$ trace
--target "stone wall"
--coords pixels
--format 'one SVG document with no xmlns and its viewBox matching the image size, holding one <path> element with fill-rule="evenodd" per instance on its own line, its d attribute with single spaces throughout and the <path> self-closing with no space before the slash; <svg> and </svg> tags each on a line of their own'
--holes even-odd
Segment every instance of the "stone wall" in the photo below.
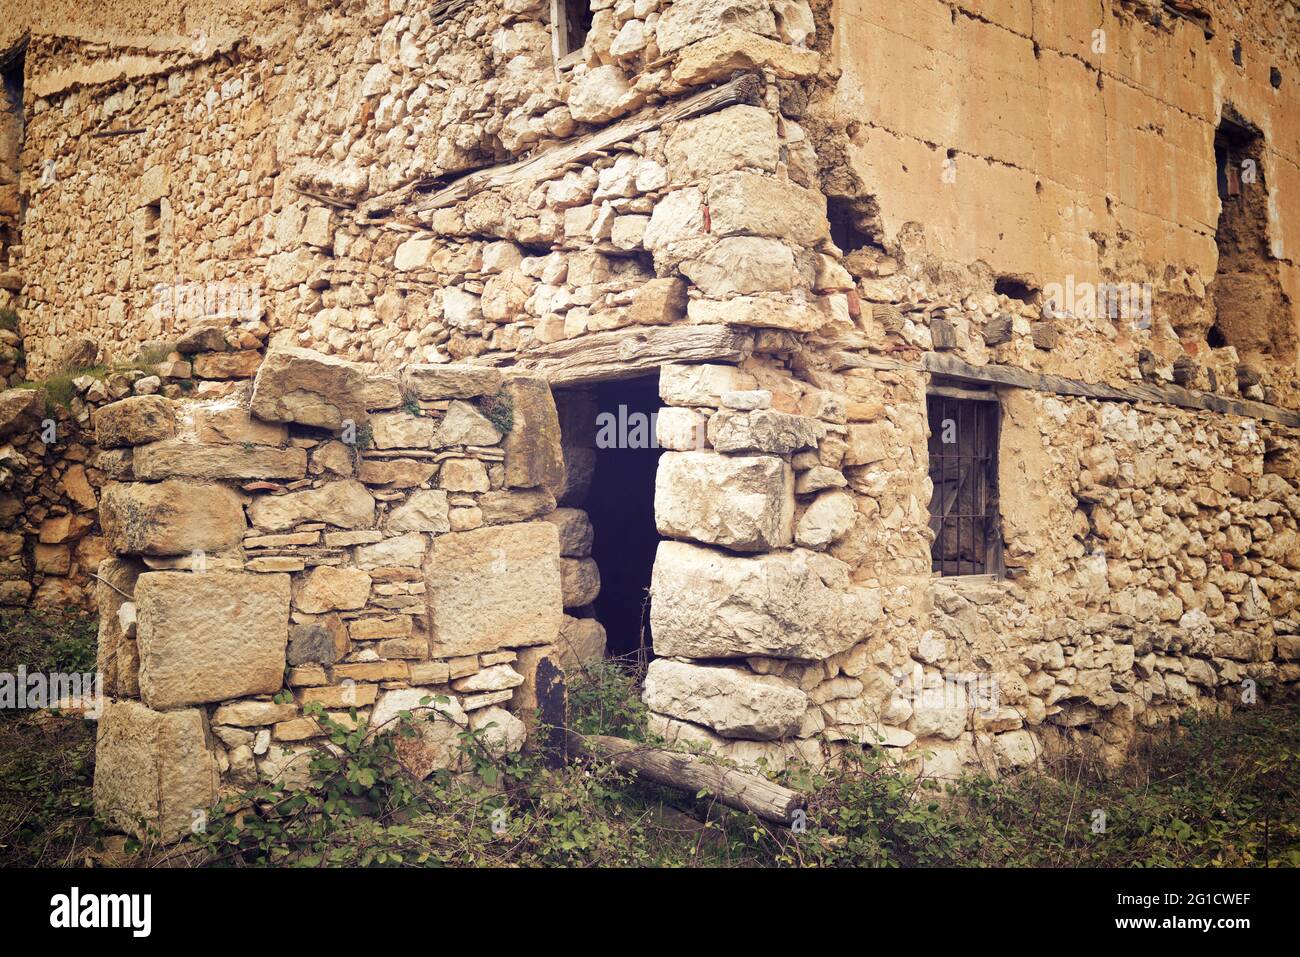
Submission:
<svg viewBox="0 0 1300 957">
<path fill-rule="evenodd" d="M 269 351 L 254 380 L 229 379 L 216 397 L 137 395 L 104 405 L 94 415 L 97 443 L 118 465 L 102 492 L 100 516 L 110 557 L 99 567 L 99 667 L 112 700 L 100 720 L 95 803 L 115 826 L 140 833 L 152 827 L 168 840 L 186 831 L 199 811 L 257 781 L 300 782 L 326 731 L 302 708 L 318 702 L 333 719 L 349 722 L 352 707 L 377 730 L 430 697 L 443 717 L 398 746 L 404 764 L 420 778 L 440 768 L 460 770 L 459 732 L 485 729 L 487 747 L 501 753 L 521 747 L 538 705 L 536 674 L 543 661 L 557 668 L 566 583 L 561 556 L 565 518 L 556 514 L 553 490 L 561 479 L 558 417 L 545 381 L 490 369 L 414 366 L 386 375 L 303 349 Z"/>
<path fill-rule="evenodd" d="M 32 605 L 39 608 L 92 607 L 94 571 L 107 554 L 98 525 L 98 496 L 104 477 L 98 463 L 92 434 L 88 434 L 89 409 L 78 399 L 79 413 L 48 402 L 40 391 L 14 388 L 0 393 L 0 607 Z"/>
<path fill-rule="evenodd" d="M 1115 757 L 1136 728 L 1189 707 L 1240 703 L 1244 681 L 1296 680 L 1297 429 L 1214 411 L 1058 396 L 1048 387 L 998 390 L 1005 578 L 943 581 L 931 575 L 925 359 L 943 358 L 1115 385 L 1163 385 L 1297 408 L 1296 358 L 1209 342 L 1216 261 L 1215 126 L 1234 109 L 1262 130 L 1263 281 L 1285 293 L 1294 283 L 1288 212 L 1300 144 L 1285 92 L 1296 58 L 1272 28 L 1290 19 L 1258 0 L 1238 19 L 1211 2 L 1212 33 L 1139 0 L 1101 4 L 1108 54 L 1090 52 L 1093 26 L 1056 2 L 808 4 L 798 0 L 597 0 L 583 49 L 555 59 L 549 5 L 537 0 L 267 4 L 249 30 L 230 11 L 158 9 L 147 45 L 93 7 L 62 32 L 29 15 L 21 244 L 10 250 L 27 372 L 35 378 L 99 363 L 118 371 L 77 377 L 71 416 L 100 433 L 85 466 L 112 559 L 101 571 L 105 661 L 126 704 L 105 720 L 107 782 L 132 780 L 128 742 L 171 734 L 195 791 L 281 769 L 311 730 L 298 705 L 314 697 L 339 710 L 344 692 L 408 702 L 411 687 L 446 689 L 472 721 L 482 696 L 527 694 L 487 685 L 528 677 L 541 655 L 592 655 L 604 642 L 589 605 L 600 586 L 583 501 L 603 494 L 581 402 L 561 426 L 541 378 L 564 387 L 657 370 L 662 397 L 652 621 L 655 654 L 644 689 L 658 732 L 744 760 L 812 761 L 862 745 L 932 751 L 937 769 L 1024 766 L 1045 746 L 1085 737 Z M 225 627 L 221 641 L 260 635 L 256 687 L 225 683 L 187 647 L 147 646 L 155 636 L 204 632 L 158 624 L 218 606 L 233 586 L 258 596 L 269 630 Z M 1045 294 L 1068 276 L 1081 282 L 1150 282 L 1154 309 L 1146 318 L 1095 314 Z M 25 488 L 21 531 L 22 601 L 40 588 L 35 548 L 44 522 L 91 523 L 90 499 L 52 504 Z M 524 606 L 502 587 L 499 560 L 550 576 Z M 1295 300 L 1278 294 L 1260 321 L 1294 343 Z M 126 794 L 133 812 L 180 825 L 166 797 Z M 157 357 L 134 374 L 113 365 L 142 351 Z M 49 464 L 66 487 L 80 451 Z"/>
<path fill-rule="evenodd" d="M 925 382 L 921 375 L 855 371 L 824 391 L 782 377 L 768 363 L 743 368 L 709 365 L 663 367 L 658 441 L 667 449 L 657 475 L 656 518 L 663 536 L 655 567 L 652 612 L 656 660 L 646 680 L 646 699 L 666 737 L 710 742 L 719 752 L 781 765 L 792 754 L 815 761 L 845 741 L 923 753 L 935 774 L 981 763 L 993 771 L 1029 764 L 1048 747 L 1087 740 L 1117 760 L 1137 729 L 1167 721 L 1189 707 L 1238 707 L 1262 685 L 1300 680 L 1297 521 L 1300 516 L 1296 431 L 1248 419 L 1008 390 L 1001 395 L 1000 506 L 1007 573 L 1002 579 L 931 576 L 930 481 L 924 470 Z"/>
</svg>

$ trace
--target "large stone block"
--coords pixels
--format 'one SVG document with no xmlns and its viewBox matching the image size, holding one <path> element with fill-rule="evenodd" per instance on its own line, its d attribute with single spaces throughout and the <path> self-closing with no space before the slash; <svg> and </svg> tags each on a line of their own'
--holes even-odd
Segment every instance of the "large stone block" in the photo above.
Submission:
<svg viewBox="0 0 1300 957">
<path fill-rule="evenodd" d="M 510 703 L 511 711 L 522 719 L 535 748 L 563 747 L 563 729 L 567 715 L 567 693 L 564 670 L 554 646 L 542 645 L 520 649 L 514 667 L 524 678 L 524 682 L 515 688 Z M 544 737 L 538 734 L 543 728 L 547 733 Z"/>
<path fill-rule="evenodd" d="M 283 682 L 288 638 L 290 587 L 289 575 L 210 571 L 205 573 L 153 572 L 140 575 L 136 584 L 141 696 L 150 707 L 165 709 L 279 691 Z"/>
<path fill-rule="evenodd" d="M 104 449 L 141 444 L 169 438 L 176 433 L 174 403 L 169 399 L 156 395 L 145 395 L 126 398 L 102 407 L 95 411 L 92 417 L 97 445 Z"/>
<path fill-rule="evenodd" d="M 803 332 L 815 332 L 834 320 L 834 316 L 825 298 L 810 298 L 797 291 L 793 296 L 783 298 L 773 295 L 739 296 L 724 300 L 694 299 L 688 304 L 687 319 L 691 324 L 700 325 L 722 324 Z"/>
<path fill-rule="evenodd" d="M 771 172 L 776 170 L 779 157 L 779 140 L 774 116 L 765 109 L 747 105 L 738 105 L 680 123 L 668 138 L 666 155 L 670 166 L 680 181 L 698 180 L 713 174 L 743 168 L 759 168 Z"/>
<path fill-rule="evenodd" d="M 668 363 L 660 367 L 659 380 L 659 396 L 667 405 L 687 407 L 704 406 L 716 407 L 720 405 L 722 394 L 756 388 L 757 382 L 753 376 L 733 366 L 712 364 L 691 365 Z"/>
<path fill-rule="evenodd" d="M 437 400 L 475 397 L 494 394 L 500 389 L 503 377 L 499 369 L 484 367 L 437 365 L 414 365 L 403 368 L 402 381 L 405 388 L 421 400 Z"/>
<path fill-rule="evenodd" d="M 732 77 L 737 71 L 759 71 L 770 72 L 783 79 L 799 79 L 816 75 L 820 65 L 820 56 L 816 51 L 797 48 L 743 29 L 729 29 L 721 34 L 693 43 L 679 52 L 672 74 L 673 80 L 684 85 L 698 85 Z"/>
<path fill-rule="evenodd" d="M 775 456 L 726 456 L 708 452 L 666 452 L 661 456 L 656 477 L 655 508 L 656 525 L 661 535 L 723 546 L 740 552 L 764 551 L 789 545 L 793 537 L 794 483 L 792 467 Z"/>
<path fill-rule="evenodd" d="M 883 613 L 878 592 L 852 585 L 847 565 L 827 555 L 800 549 L 750 557 L 733 556 L 717 550 L 666 540 L 659 545 L 652 577 L 651 620 L 655 653 L 660 655 L 702 658 L 761 656 L 822 660 L 866 639 Z"/>
<path fill-rule="evenodd" d="M 805 693 L 774 676 L 756 675 L 738 668 L 709 666 L 660 658 L 650 664 L 644 682 L 643 702 L 653 711 L 710 728 L 723 737 L 764 740 L 776 739 L 796 734 L 809 701 Z"/>
<path fill-rule="evenodd" d="M 241 540 L 246 524 L 240 495 L 225 486 L 170 480 L 156 483 L 110 483 L 104 487 L 101 500 L 100 519 L 107 548 L 115 554 L 176 555 L 195 551 L 218 552 L 237 546 Z"/>
<path fill-rule="evenodd" d="M 752 172 L 730 172 L 714 176 L 710 182 L 708 196 L 712 233 L 720 237 L 735 235 L 753 235 L 787 239 L 804 246 L 814 246 L 829 235 L 825 196 L 814 190 L 805 189 L 791 181 Z"/>
<path fill-rule="evenodd" d="M 351 529 L 371 527 L 374 522 L 374 500 L 362 483 L 352 480 L 325 483 L 322 487 L 275 496 L 260 496 L 249 505 L 249 517 L 258 528 L 273 531 L 288 529 L 301 522 L 321 522 L 341 528 Z"/>
<path fill-rule="evenodd" d="M 287 443 L 288 430 L 285 424 L 265 422 L 252 417 L 245 404 L 237 401 L 230 396 L 210 403 L 197 403 L 187 407 L 187 412 L 192 415 L 194 434 L 198 441 L 205 444 L 247 444 L 282 447 Z"/>
<path fill-rule="evenodd" d="M 200 444 L 177 439 L 170 439 L 138 446 L 135 450 L 133 460 L 134 476 L 141 480 L 181 477 L 212 479 L 295 479 L 305 477 L 308 457 L 304 449 L 244 444 Z"/>
<path fill-rule="evenodd" d="M 607 639 L 604 627 L 595 618 L 578 618 L 566 615 L 556 647 L 560 667 L 567 671 L 577 671 L 585 662 L 602 659 L 606 653 Z"/>
<path fill-rule="evenodd" d="M 216 762 L 207 740 L 206 719 L 202 708 L 160 713 L 135 701 L 107 701 L 98 725 L 93 796 L 97 813 L 111 827 L 143 839 L 156 830 L 163 841 L 174 841 L 186 835 L 196 821 L 216 803 L 218 782 Z"/>
<path fill-rule="evenodd" d="M 530 522 L 447 534 L 434 539 L 425 568 L 434 657 L 451 657 L 493 651 L 501 648 L 554 643 L 563 619 L 559 537 L 555 526 L 546 522 Z"/>
<path fill-rule="evenodd" d="M 656 30 L 656 41 L 661 53 L 670 53 L 697 41 L 718 35 L 728 29 L 739 28 L 770 37 L 777 36 L 776 23 L 768 0 L 675 0 L 658 19 Z"/>
<path fill-rule="evenodd" d="M 559 534 L 562 555 L 566 557 L 585 558 L 591 555 L 594 542 L 594 529 L 586 512 L 576 508 L 558 508 L 545 517 L 547 521 L 555 525 Z"/>
<path fill-rule="evenodd" d="M 553 493 L 561 487 L 565 474 L 559 419 L 550 387 L 544 378 L 529 376 L 513 376 L 507 380 L 503 391 L 512 411 L 512 427 L 504 439 L 506 485 L 510 487 L 544 487 Z"/>
<path fill-rule="evenodd" d="M 718 298 L 766 292 L 789 292 L 798 280 L 793 251 L 778 239 L 749 236 L 734 236 L 721 240 L 699 257 L 682 263 L 681 270 L 704 296 Z"/>
<path fill-rule="evenodd" d="M 292 422 L 329 429 L 339 429 L 345 420 L 362 421 L 366 412 L 362 396 L 368 376 L 358 364 L 297 347 L 282 347 L 269 350 L 257 373 L 252 392 L 251 411 L 256 417 L 273 422 Z"/>
<path fill-rule="evenodd" d="M 0 392 L 0 439 L 31 429 L 41 421 L 44 407 L 44 401 L 41 393 L 33 389 L 11 389 Z"/>
<path fill-rule="evenodd" d="M 691 243 L 708 237 L 704 221 L 704 196 L 699 188 L 690 187 L 673 191 L 665 195 L 655 205 L 642 238 L 644 248 L 656 251 L 666 249 L 678 243 Z"/>
<path fill-rule="evenodd" d="M 710 417 L 707 429 L 709 442 L 718 452 L 763 452 L 781 455 L 788 455 L 803 449 L 816 447 L 825 433 L 825 426 L 818 420 L 768 409 L 744 412 L 722 409 Z"/>
<path fill-rule="evenodd" d="M 575 608 L 587 605 L 594 601 L 599 593 L 601 582 L 599 568 L 592 558 L 561 558 L 561 571 L 563 602 L 565 608 Z"/>
</svg>

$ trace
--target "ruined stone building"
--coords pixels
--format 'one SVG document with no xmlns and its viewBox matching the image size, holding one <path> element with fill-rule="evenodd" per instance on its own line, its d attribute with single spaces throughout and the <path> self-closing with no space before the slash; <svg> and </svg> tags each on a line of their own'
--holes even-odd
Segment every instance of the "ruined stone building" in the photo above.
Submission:
<svg viewBox="0 0 1300 957">
<path fill-rule="evenodd" d="M 96 602 L 107 704 L 99 725 L 96 800 L 116 826 L 180 834 L 202 808 L 262 777 L 293 778 L 322 739 L 308 704 L 382 724 L 434 694 L 445 719 L 402 748 L 417 775 L 455 764 L 457 731 L 486 728 L 494 748 L 515 749 L 562 705 L 564 677 L 594 657 L 644 654 L 652 731 L 741 762 L 819 762 L 847 748 L 888 747 L 936 772 L 1016 769 L 1069 742 L 1119 756 L 1137 733 L 1195 707 L 1240 707 L 1300 677 L 1300 391 L 1297 382 L 1300 210 L 1297 7 L 1291 0 L 186 0 L 6 0 L 0 28 L 0 309 L 0 375 L 48 385 L 0 394 L 0 601 L 12 606 Z"/>
</svg>

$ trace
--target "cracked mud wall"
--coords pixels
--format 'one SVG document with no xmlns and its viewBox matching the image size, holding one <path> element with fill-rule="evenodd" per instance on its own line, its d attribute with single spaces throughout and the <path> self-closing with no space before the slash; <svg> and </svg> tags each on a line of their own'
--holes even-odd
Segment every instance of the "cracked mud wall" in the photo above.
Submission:
<svg viewBox="0 0 1300 957">
<path fill-rule="evenodd" d="M 1200 4 L 1212 17 L 1213 39 L 1197 24 L 1152 10 L 1159 4 L 909 1 L 887 4 L 843 0 L 821 13 L 834 27 L 830 64 L 810 110 L 825 131 L 817 149 L 845 163 L 859 195 L 878 203 L 883 245 L 918 262 L 931 258 L 949 264 L 952 291 L 962 296 L 983 291 L 999 276 L 1015 277 L 1041 290 L 1050 282 L 1151 282 L 1156 329 L 1150 347 L 1170 363 L 1185 352 L 1203 358 L 1214 309 L 1205 288 L 1214 280 L 1217 256 L 1214 238 L 1219 215 L 1213 145 L 1218 120 L 1229 104 L 1264 131 L 1263 180 L 1267 187 L 1269 266 L 1285 294 L 1286 324 L 1295 329 L 1299 273 L 1294 260 L 1300 229 L 1284 198 L 1300 187 L 1300 140 L 1293 95 L 1300 64 L 1283 37 L 1295 28 L 1296 11 L 1284 3 Z M 1294 388 L 1294 342 L 1276 358 L 1279 388 Z M 1233 63 L 1234 42 L 1240 44 L 1241 67 Z M 1094 339 L 1089 348 L 1107 354 L 1105 343 Z M 1270 80 L 1274 66 L 1282 75 L 1279 89 Z"/>
</svg>

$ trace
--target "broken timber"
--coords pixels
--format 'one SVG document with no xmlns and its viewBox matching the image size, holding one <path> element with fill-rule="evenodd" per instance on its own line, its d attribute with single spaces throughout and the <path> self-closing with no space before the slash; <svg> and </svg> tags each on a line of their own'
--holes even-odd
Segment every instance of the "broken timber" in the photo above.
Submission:
<svg viewBox="0 0 1300 957">
<path fill-rule="evenodd" d="M 1109 401 L 1145 402 L 1212 411 L 1277 423 L 1294 428 L 1300 428 L 1300 413 L 1261 402 L 1186 389 L 1178 385 L 1131 382 L 1118 386 L 1102 383 L 1090 383 L 1055 375 L 1035 373 L 1007 365 L 972 365 L 952 356 L 930 352 L 921 354 L 920 365 L 881 357 L 853 357 L 852 366 L 877 369 L 921 371 L 959 382 L 1017 387 L 1050 393 Z"/>
<path fill-rule="evenodd" d="M 706 791 L 726 806 L 778 823 L 791 824 L 796 811 L 805 806 L 805 796 L 754 774 L 726 767 L 706 757 L 652 747 L 617 737 L 566 732 L 566 744 L 570 756 L 586 755 L 604 757 L 620 768 L 635 771 L 648 780 L 694 793 Z"/>
<path fill-rule="evenodd" d="M 752 74 L 743 74 L 720 86 L 698 93 L 668 107 L 654 107 L 643 110 L 634 116 L 523 160 L 474 172 L 431 194 L 411 200 L 407 208 L 413 212 L 433 211 L 461 202 L 480 192 L 527 180 L 534 181 L 542 179 L 572 163 L 586 162 L 613 145 L 636 137 L 669 123 L 688 119 L 738 104 L 752 104 L 758 101 L 760 85 L 758 77 Z M 390 193 L 375 197 L 358 206 L 358 217 L 364 220 L 374 212 L 390 209 L 396 201 L 409 194 L 416 184 L 409 184 Z"/>
<path fill-rule="evenodd" d="M 673 325 L 628 328 L 592 334 L 537 347 L 521 357 L 518 364 L 543 376 L 554 386 L 569 386 L 634 377 L 655 371 L 661 365 L 672 362 L 740 362 L 752 355 L 755 335 L 741 328 L 723 325 Z"/>
</svg>

